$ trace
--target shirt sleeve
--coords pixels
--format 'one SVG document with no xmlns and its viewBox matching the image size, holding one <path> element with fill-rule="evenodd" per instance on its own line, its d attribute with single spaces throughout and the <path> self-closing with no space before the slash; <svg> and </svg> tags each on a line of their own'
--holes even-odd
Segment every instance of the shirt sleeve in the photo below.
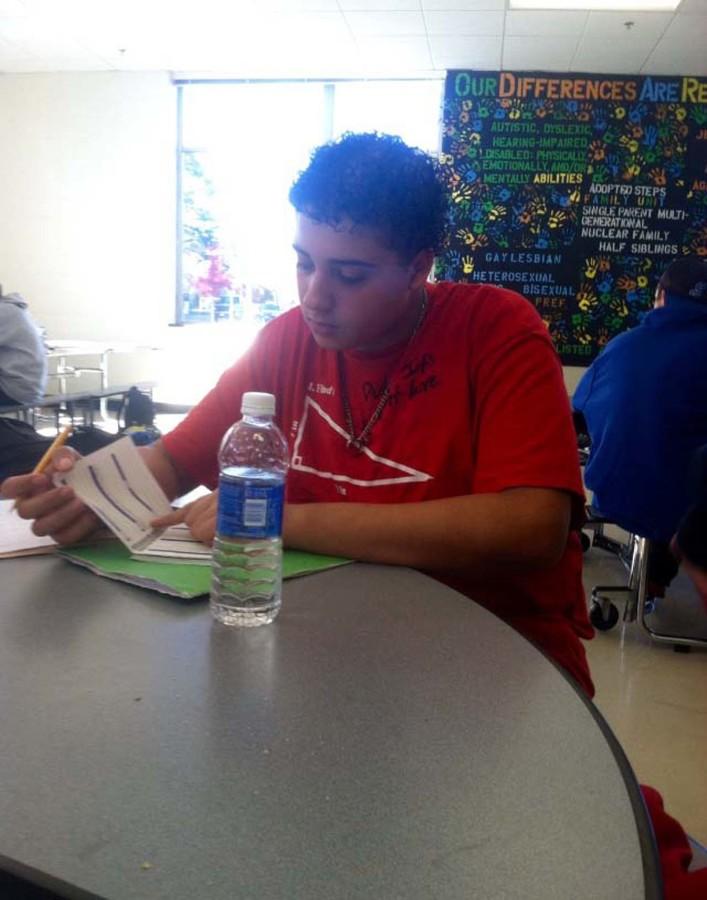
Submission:
<svg viewBox="0 0 707 900">
<path fill-rule="evenodd" d="M 471 361 L 472 388 L 477 406 L 477 431 L 474 488 L 475 492 L 496 492 L 515 487 L 539 487 L 568 491 L 573 497 L 573 527 L 578 527 L 584 519 L 584 494 L 579 466 L 577 443 L 561 366 L 542 321 L 527 301 L 518 296 L 511 304 L 501 302 L 479 344 L 482 349 L 478 362 Z"/>
<path fill-rule="evenodd" d="M 3 301 L 0 305 L 0 391 L 20 403 L 32 404 L 40 400 L 44 393 L 47 375 L 47 362 L 45 349 L 39 331 L 23 308 Z"/>
</svg>

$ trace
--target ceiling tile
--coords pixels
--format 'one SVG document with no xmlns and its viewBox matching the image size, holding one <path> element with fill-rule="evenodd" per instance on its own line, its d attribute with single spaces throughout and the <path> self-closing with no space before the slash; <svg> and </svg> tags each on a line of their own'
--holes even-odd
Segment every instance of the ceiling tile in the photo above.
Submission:
<svg viewBox="0 0 707 900">
<path fill-rule="evenodd" d="M 437 12 L 431 11 L 424 14 L 428 35 L 466 35 L 477 36 L 500 35 L 503 31 L 503 13 L 494 11 L 455 12 L 443 11 Z"/>
<path fill-rule="evenodd" d="M 682 15 L 674 16 L 664 33 L 665 37 L 679 41 L 684 40 L 692 40 L 696 37 L 702 40 L 703 46 L 706 46 L 705 53 L 707 57 L 707 15 L 698 15 L 686 14 Z"/>
<path fill-rule="evenodd" d="M 34 65 L 46 71 L 74 68 L 176 69 L 186 71 L 198 60 L 200 69 L 219 71 L 239 67 L 243 77 L 267 73 L 267 77 L 325 77 L 345 70 L 350 77 L 367 76 L 374 64 L 382 71 L 408 73 L 413 65 L 421 71 L 434 67 L 517 68 L 583 71 L 704 74 L 706 65 L 707 0 L 683 0 L 678 14 L 563 10 L 505 10 L 507 0 L 200 0 L 197 7 L 193 0 L 0 0 L 0 70 L 9 71 Z M 502 59 L 500 34 L 505 23 L 506 33 Z M 623 25 L 627 20 L 636 23 L 628 32 Z"/>
<path fill-rule="evenodd" d="M 679 15 L 686 14 L 707 14 L 707 0 L 682 0 L 677 12 Z"/>
<path fill-rule="evenodd" d="M 638 12 L 630 11 L 618 12 L 590 11 L 588 16 L 585 34 L 590 37 L 620 40 L 627 38 L 633 39 L 638 36 L 656 40 L 662 35 L 674 17 L 672 13 L 666 12 Z M 631 28 L 626 27 L 625 22 L 633 22 Z"/>
<path fill-rule="evenodd" d="M 98 4 L 93 0 L 22 0 L 21 4 L 24 14 L 35 16 L 61 16 L 65 21 L 85 15 L 91 12 L 92 7 L 94 11 Z M 108 11 L 105 1 L 102 5 L 104 14 Z M 2 5 L 2 0 L 0 0 L 0 9 Z"/>
<path fill-rule="evenodd" d="M 704 33 L 698 32 L 677 37 L 668 34 L 659 41 L 647 60 L 643 74 L 665 74 L 707 76 L 707 54 L 705 50 Z"/>
<path fill-rule="evenodd" d="M 368 36 L 380 36 L 393 35 L 404 36 L 425 35 L 425 27 L 421 12 L 353 12 L 345 12 L 345 17 L 355 35 Z"/>
<path fill-rule="evenodd" d="M 629 41 L 624 39 L 616 41 L 598 38 L 585 38 L 580 43 L 571 64 L 570 71 L 579 72 L 591 72 L 613 74 L 631 74 L 639 72 L 647 59 L 653 47 L 653 42 L 649 40 L 642 40 Z"/>
<path fill-rule="evenodd" d="M 503 69 L 524 70 L 567 71 L 575 49 L 575 42 L 565 41 L 560 44 L 551 38 L 535 38 L 531 41 L 525 36 L 507 36 L 503 44 Z"/>
<path fill-rule="evenodd" d="M 27 51 L 20 47 L 4 42 L 0 42 L 0 72 L 13 71 L 16 63 L 29 58 L 34 59 Z"/>
<path fill-rule="evenodd" d="M 575 36 L 581 34 L 585 26 L 587 15 L 587 11 L 510 10 L 506 15 L 505 33 L 509 36 Z"/>
<path fill-rule="evenodd" d="M 428 42 L 425 37 L 364 37 L 357 40 L 358 46 L 362 59 L 368 66 L 382 70 L 428 70 L 432 68 L 432 62 Z"/>
<path fill-rule="evenodd" d="M 22 0 L 28 13 L 34 16 L 48 18 L 72 25 L 80 24 L 84 20 L 132 20 L 138 22 L 145 19 L 159 17 L 163 22 L 180 13 L 180 6 L 184 0 L 147 0 Z M 212 0 L 204 0 L 206 4 Z"/>
<path fill-rule="evenodd" d="M 348 76 L 361 68 L 360 54 L 351 40 L 347 46 L 337 46 L 315 41 L 307 45 L 278 38 L 276 44 L 268 45 L 268 52 L 264 54 L 262 45 L 250 44 L 246 41 L 232 46 L 228 52 L 220 50 L 216 53 L 203 55 L 198 58 L 192 57 L 192 62 L 183 69 L 208 73 L 228 72 L 230 77 L 252 77 L 275 78 L 312 77 L 310 78 Z"/>
<path fill-rule="evenodd" d="M 123 1 L 112 0 L 116 13 L 132 19 L 140 19 L 146 15 L 161 19 L 165 26 L 176 19 L 186 22 L 208 21 L 220 25 L 233 21 L 253 21 L 259 18 L 269 18 L 274 13 L 291 12 L 337 12 L 339 7 L 331 0 L 314 0 L 307 4 L 278 2 L 274 0 L 233 0 L 199 0 L 197 17 L 194 0 L 128 0 L 128 5 Z"/>
<path fill-rule="evenodd" d="M 505 10 L 506 5 L 505 0 L 422 0 L 422 7 L 424 11 L 440 10 L 447 11 L 463 11 Z"/>
<path fill-rule="evenodd" d="M 290 41 L 309 40 L 313 38 L 334 42 L 344 40 L 350 35 L 350 31 L 341 12 L 325 13 L 301 12 L 303 13 L 283 13 L 257 23 L 251 30 L 254 34 L 262 35 L 263 39 L 267 42 L 268 35 L 275 31 L 280 34 L 284 34 Z M 208 23 L 204 23 L 208 31 L 212 31 Z"/>
<path fill-rule="evenodd" d="M 55 58 L 50 56 L 46 57 L 13 61 L 11 72 L 23 73 L 69 71 L 104 71 L 109 70 L 110 66 L 95 56 L 72 59 L 68 57 Z"/>
<path fill-rule="evenodd" d="M 215 28 L 210 20 L 199 19 L 189 24 L 182 21 L 172 21 L 169 28 L 160 28 L 153 24 L 140 29 L 122 26 L 116 30 L 101 28 L 86 28 L 81 35 L 82 42 L 98 51 L 113 51 L 120 47 L 126 48 L 134 55 L 148 56 L 150 48 L 171 47 L 171 56 L 182 54 L 191 61 L 195 56 L 208 59 L 210 55 L 230 57 L 232 64 L 234 56 L 255 47 L 260 61 L 269 56 L 280 58 L 284 47 L 288 57 L 309 54 L 316 43 L 323 44 L 322 53 L 326 52 L 327 47 L 338 48 L 343 52 L 345 45 L 353 41 L 341 13 L 289 13 L 272 16 L 268 24 L 258 23 L 246 28 Z M 184 64 L 177 62 L 177 68 L 184 69 Z"/>
<path fill-rule="evenodd" d="M 26 16 L 24 17 L 0 18 L 0 38 L 21 43 L 50 41 L 59 42 L 72 36 L 72 29 L 65 24 L 55 23 L 43 17 Z"/>
<path fill-rule="evenodd" d="M 482 37 L 478 38 L 455 36 L 431 36 L 429 40 L 434 64 L 436 68 L 443 69 L 447 68 L 476 69 L 499 69 L 501 61 L 501 37 Z"/>
<path fill-rule="evenodd" d="M 254 5 L 259 12 L 283 11 L 298 12 L 312 12 L 323 11 L 340 12 L 340 7 L 336 0 L 258 0 Z M 223 8 L 226 4 L 221 0 L 215 0 L 215 4 Z M 194 5 L 193 0 L 187 0 L 193 15 L 194 11 Z M 199 4 L 199 11 L 201 14 L 201 1 Z M 237 5 L 231 2 L 232 7 Z"/>
<path fill-rule="evenodd" d="M 259 65 L 270 60 L 280 69 L 284 60 L 288 60 L 300 70 L 310 60 L 319 67 L 324 59 L 334 62 L 353 60 L 357 60 L 359 53 L 354 38 L 349 34 L 337 41 L 322 40 L 315 32 L 301 33 L 294 42 L 291 35 L 284 31 L 272 31 L 268 34 L 248 35 L 237 41 L 219 41 L 214 48 L 216 55 L 232 63 L 234 58 L 258 60 Z"/>
<path fill-rule="evenodd" d="M 24 51 L 26 56 L 41 59 L 50 58 L 54 60 L 81 58 L 86 52 L 80 43 L 67 35 L 53 32 L 50 28 L 44 28 L 40 30 L 26 29 L 18 24 L 23 20 L 12 20 L 12 25 L 7 24 L 8 20 L 0 20 L 0 37 Z"/>
<path fill-rule="evenodd" d="M 344 12 L 351 11 L 419 11 L 420 7 L 419 0 L 339 0 L 339 6 Z"/>
</svg>

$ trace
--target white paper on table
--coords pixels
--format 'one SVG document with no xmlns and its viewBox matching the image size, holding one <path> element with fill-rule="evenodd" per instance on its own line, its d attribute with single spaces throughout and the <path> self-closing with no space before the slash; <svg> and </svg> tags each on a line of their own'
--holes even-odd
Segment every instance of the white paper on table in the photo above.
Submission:
<svg viewBox="0 0 707 900">
<path fill-rule="evenodd" d="M 211 565 L 211 547 L 193 538 L 187 525 L 183 524 L 169 526 L 146 547 L 141 550 L 138 554 L 134 554 L 135 558 L 157 562 L 162 558 L 169 558 L 170 562 L 183 562 L 191 564 L 198 564 Z"/>
<path fill-rule="evenodd" d="M 140 551 L 161 535 L 164 529 L 153 529 L 149 524 L 152 519 L 170 513 L 171 506 L 161 487 L 147 467 L 131 438 L 127 436 L 78 460 L 68 473 L 54 475 L 55 484 L 65 484 L 71 486 L 77 495 L 114 533 L 131 551 Z"/>
<path fill-rule="evenodd" d="M 49 548 L 55 546 L 54 540 L 47 536 L 39 537 L 32 532 L 32 522 L 21 518 L 13 508 L 14 500 L 0 500 L 0 556 L 12 556 L 24 553 L 37 552 L 42 548 Z"/>
</svg>

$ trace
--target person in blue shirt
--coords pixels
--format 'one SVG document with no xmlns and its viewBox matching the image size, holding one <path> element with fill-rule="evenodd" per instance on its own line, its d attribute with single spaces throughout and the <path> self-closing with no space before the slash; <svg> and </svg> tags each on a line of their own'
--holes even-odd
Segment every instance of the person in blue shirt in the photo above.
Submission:
<svg viewBox="0 0 707 900">
<path fill-rule="evenodd" d="M 584 374 L 573 397 L 573 409 L 583 414 L 592 443 L 585 471 L 585 483 L 594 494 L 593 504 L 601 514 L 626 530 L 651 539 L 652 547 L 649 570 L 650 592 L 659 594 L 677 572 L 678 564 L 669 545 L 692 501 L 689 480 L 690 465 L 696 451 L 707 442 L 707 259 L 687 255 L 671 263 L 659 279 L 654 307 L 637 327 L 612 339 Z"/>
</svg>

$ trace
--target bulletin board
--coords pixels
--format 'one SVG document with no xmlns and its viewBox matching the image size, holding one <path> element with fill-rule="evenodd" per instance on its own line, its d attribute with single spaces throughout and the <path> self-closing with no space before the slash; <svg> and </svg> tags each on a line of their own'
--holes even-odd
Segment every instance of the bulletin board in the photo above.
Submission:
<svg viewBox="0 0 707 900">
<path fill-rule="evenodd" d="M 451 242 L 438 261 L 436 273 L 439 279 L 497 284 L 518 291 L 534 304 L 548 328 L 564 364 L 587 365 L 611 337 L 637 324 L 652 304 L 657 279 L 671 260 L 684 253 L 707 254 L 707 79 L 695 77 L 633 77 L 583 74 L 570 76 L 539 72 L 492 72 L 456 70 L 447 73 L 443 114 L 442 169 L 451 197 Z"/>
</svg>

